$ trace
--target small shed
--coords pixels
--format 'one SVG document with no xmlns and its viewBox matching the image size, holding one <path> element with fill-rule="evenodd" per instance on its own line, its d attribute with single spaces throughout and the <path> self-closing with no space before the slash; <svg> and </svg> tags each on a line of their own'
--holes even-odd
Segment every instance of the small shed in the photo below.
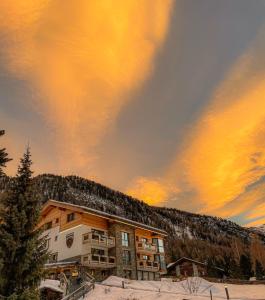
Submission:
<svg viewBox="0 0 265 300">
<path fill-rule="evenodd" d="M 206 262 L 202 262 L 185 257 L 182 257 L 176 261 L 169 264 L 168 263 L 167 270 L 167 274 L 171 276 L 175 276 L 180 277 L 182 276 L 187 277 L 207 277 L 208 275 L 208 270 Z M 222 278 L 223 276 L 224 271 L 222 269 L 213 266 L 213 267 L 218 275 L 218 278 Z"/>
</svg>

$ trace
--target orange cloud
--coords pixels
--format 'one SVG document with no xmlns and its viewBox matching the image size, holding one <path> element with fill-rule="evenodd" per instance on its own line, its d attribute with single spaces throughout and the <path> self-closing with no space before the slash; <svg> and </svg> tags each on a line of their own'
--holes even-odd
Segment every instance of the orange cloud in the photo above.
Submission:
<svg viewBox="0 0 265 300">
<path fill-rule="evenodd" d="M 265 47 L 263 30 L 250 49 L 235 64 L 224 79 L 219 85 L 210 100 L 210 104 L 202 113 L 192 128 L 190 133 L 183 143 L 182 151 L 178 152 L 162 178 L 161 184 L 166 183 L 165 198 L 158 200 L 163 202 L 168 201 L 172 206 L 172 201 L 168 197 L 171 193 L 171 186 L 182 186 L 182 191 L 192 190 L 196 195 L 196 201 L 201 204 L 203 212 L 229 217 L 239 214 L 256 205 L 257 200 L 265 199 L 261 186 L 253 190 L 247 190 L 251 185 L 259 180 L 265 173 L 265 95 L 265 66 L 264 53 Z M 186 209 L 193 209 L 189 205 L 189 198 L 179 200 L 186 203 Z M 144 192 L 141 187 L 138 195 L 144 197 Z M 178 199 L 178 194 L 174 197 Z"/>
<path fill-rule="evenodd" d="M 161 205 L 170 195 L 170 193 L 175 192 L 175 193 L 178 191 L 177 188 L 168 186 L 167 185 L 166 183 L 162 183 L 160 179 L 148 179 L 143 177 L 139 177 L 131 185 L 127 190 L 127 193 L 133 197 L 135 197 L 140 199 L 149 204 L 154 205 L 159 204 Z"/>
<path fill-rule="evenodd" d="M 91 0 L 55 1 L 44 0 L 40 1 L 26 1 L 22 0 L 12 1 L 5 0 L 0 2 L 0 31 L 5 37 L 2 52 L 5 56 L 8 70 L 14 75 L 28 81 L 34 92 L 35 101 L 33 105 L 47 120 L 48 124 L 54 129 L 54 138 L 60 154 L 59 161 L 59 168 L 69 172 L 75 168 L 88 175 L 89 171 L 88 167 L 96 158 L 94 149 L 99 143 L 107 130 L 111 129 L 117 116 L 121 109 L 129 99 L 128 94 L 131 90 L 138 88 L 152 71 L 155 55 L 163 43 L 167 32 L 172 4 L 172 0 L 144 0 L 140 2 L 133 0 L 118 0 L 114 3 L 110 0 L 103 0 L 95 1 Z"/>
</svg>

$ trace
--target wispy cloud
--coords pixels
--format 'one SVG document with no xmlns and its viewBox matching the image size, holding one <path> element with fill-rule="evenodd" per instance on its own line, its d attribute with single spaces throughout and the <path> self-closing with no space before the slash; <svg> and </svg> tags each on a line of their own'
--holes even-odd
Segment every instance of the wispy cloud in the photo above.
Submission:
<svg viewBox="0 0 265 300">
<path fill-rule="evenodd" d="M 201 207 L 203 212 L 229 217 L 239 214 L 265 200 L 265 194 L 260 192 L 264 185 L 255 184 L 265 175 L 265 111 L 264 107 L 265 99 L 265 61 L 264 52 L 265 48 L 264 29 L 263 29 L 247 52 L 240 57 L 217 88 L 209 102 L 209 104 L 192 127 L 190 133 L 183 143 L 182 150 L 177 153 L 175 160 L 171 163 L 163 176 L 162 184 L 166 182 L 164 195 L 169 198 L 158 200 L 177 206 L 181 204 L 187 209 L 191 209 L 189 198 L 183 198 L 181 191 L 176 194 L 171 190 L 172 186 L 181 186 L 183 191 L 194 190 L 193 196 Z M 133 194 L 137 196 L 137 185 Z M 144 194 L 142 187 L 139 194 Z M 240 200 L 235 201 L 240 196 Z"/>
<path fill-rule="evenodd" d="M 33 91 L 35 100 L 31 105 L 45 118 L 47 122 L 54 130 L 54 141 L 61 155 L 57 163 L 64 172 L 72 172 L 74 167 L 79 170 L 80 174 L 89 175 L 89 170 L 96 157 L 95 147 L 99 144 L 106 131 L 111 128 L 122 107 L 129 101 L 128 93 L 134 89 L 139 87 L 152 71 L 155 55 L 163 43 L 168 29 L 172 4 L 172 0 L 144 0 L 140 2 L 132 0 L 125 1 L 119 0 L 114 2 L 109 0 L 99 1 L 88 0 L 68 1 L 51 1 L 47 0 L 35 1 L 4 1 L 0 3 L 1 18 L 0 23 L 1 53 L 5 60 L 7 69 L 15 76 L 28 82 Z"/>
</svg>

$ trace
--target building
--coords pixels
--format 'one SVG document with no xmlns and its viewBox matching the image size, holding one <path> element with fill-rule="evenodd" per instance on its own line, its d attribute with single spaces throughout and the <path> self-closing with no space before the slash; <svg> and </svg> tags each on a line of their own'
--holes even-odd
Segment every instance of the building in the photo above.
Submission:
<svg viewBox="0 0 265 300">
<path fill-rule="evenodd" d="M 200 277 L 207 277 L 208 275 L 208 270 L 207 265 L 206 263 L 191 259 L 190 258 L 182 257 L 175 262 L 171 263 L 167 266 L 167 273 L 169 276 L 184 277 L 195 277 L 193 276 Z M 221 269 L 213 266 L 212 268 L 214 269 L 216 274 L 221 278 L 223 276 L 224 270 Z"/>
<path fill-rule="evenodd" d="M 79 265 L 98 280 L 102 280 L 108 276 L 113 275 L 127 278 L 143 280 L 158 280 L 162 274 L 166 273 L 164 242 L 166 236 L 166 232 L 160 229 L 156 228 L 127 219 L 99 211 L 86 207 L 58 201 L 50 200 L 43 207 L 41 214 L 40 226 L 44 228 L 44 233 L 47 237 L 47 246 L 51 254 L 50 260 L 46 267 L 51 274 L 55 275 L 63 271 L 67 275 L 74 273 Z"/>
</svg>

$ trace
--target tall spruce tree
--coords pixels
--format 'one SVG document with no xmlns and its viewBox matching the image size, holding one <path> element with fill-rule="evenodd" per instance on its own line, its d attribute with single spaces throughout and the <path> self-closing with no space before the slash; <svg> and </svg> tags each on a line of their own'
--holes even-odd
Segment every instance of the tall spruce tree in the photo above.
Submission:
<svg viewBox="0 0 265 300">
<path fill-rule="evenodd" d="M 260 261 L 256 260 L 255 265 L 255 275 L 258 280 L 264 279 L 262 278 L 265 276 L 265 272 L 263 267 Z"/>
<path fill-rule="evenodd" d="M 2 172 L 3 167 L 5 167 L 7 162 L 11 160 L 8 157 L 8 155 L 5 148 L 1 148 L 0 151 L 0 176 L 3 175 L 3 170 Z M 5 133 L 5 131 L 4 130 L 0 130 L 0 137 L 4 135 Z"/>
<path fill-rule="evenodd" d="M 244 279 L 248 280 L 252 275 L 253 277 L 252 264 L 251 259 L 249 255 L 250 254 L 242 254 L 240 258 L 240 267 L 243 279 Z"/>
<path fill-rule="evenodd" d="M 0 225 L 0 244 L 2 265 L 0 271 L 0 295 L 13 299 L 21 300 L 32 299 L 39 299 L 37 288 L 43 275 L 43 266 L 47 258 L 47 254 L 45 237 L 41 237 L 41 230 L 37 228 L 40 212 L 40 201 L 32 186 L 31 155 L 28 147 L 22 159 L 18 168 L 17 174 L 13 184 L 2 197 L 2 208 L 0 208 L 0 218 L 2 221 Z"/>
</svg>

